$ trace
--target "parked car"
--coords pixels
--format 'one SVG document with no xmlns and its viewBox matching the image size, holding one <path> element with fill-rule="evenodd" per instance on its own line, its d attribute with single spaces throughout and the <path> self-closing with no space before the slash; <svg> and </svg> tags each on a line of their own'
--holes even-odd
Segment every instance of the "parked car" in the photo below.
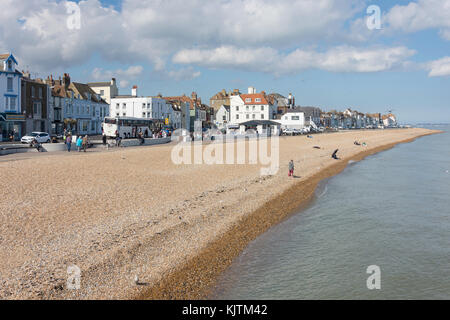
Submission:
<svg viewBox="0 0 450 320">
<path fill-rule="evenodd" d="M 293 136 L 299 133 L 297 131 L 296 129 L 288 128 L 287 128 L 283 130 L 283 134 L 285 135 L 289 135 Z"/>
<path fill-rule="evenodd" d="M 50 135 L 48 133 L 40 132 L 33 132 L 31 133 L 26 135 L 22 137 L 21 142 L 22 143 L 30 144 L 34 139 L 36 139 L 38 143 L 50 143 L 51 141 Z"/>
</svg>

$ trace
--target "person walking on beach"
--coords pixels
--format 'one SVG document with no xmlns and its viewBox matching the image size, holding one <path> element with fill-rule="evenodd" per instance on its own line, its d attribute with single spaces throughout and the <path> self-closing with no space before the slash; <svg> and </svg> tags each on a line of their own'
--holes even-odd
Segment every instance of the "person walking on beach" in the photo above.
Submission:
<svg viewBox="0 0 450 320">
<path fill-rule="evenodd" d="M 121 140 L 119 133 L 117 129 L 115 133 L 116 135 L 116 147 L 119 147 L 120 145 L 120 138 Z"/>
<path fill-rule="evenodd" d="M 292 159 L 289 163 L 289 172 L 288 176 L 292 176 L 293 178 L 294 174 L 294 163 Z"/>
<path fill-rule="evenodd" d="M 102 140 L 103 146 L 106 147 L 107 142 L 107 138 L 105 133 L 103 133 Z"/>
<path fill-rule="evenodd" d="M 78 152 L 80 152 L 82 147 L 82 142 L 83 140 L 81 136 L 78 136 L 76 141 L 76 145 Z"/>
<path fill-rule="evenodd" d="M 66 138 L 67 149 L 69 153 L 71 151 L 72 137 L 70 133 L 69 133 L 67 137 Z"/>
<path fill-rule="evenodd" d="M 86 151 L 87 150 L 89 141 L 88 142 L 88 137 L 86 134 L 82 140 L 82 146 L 85 153 Z"/>
</svg>

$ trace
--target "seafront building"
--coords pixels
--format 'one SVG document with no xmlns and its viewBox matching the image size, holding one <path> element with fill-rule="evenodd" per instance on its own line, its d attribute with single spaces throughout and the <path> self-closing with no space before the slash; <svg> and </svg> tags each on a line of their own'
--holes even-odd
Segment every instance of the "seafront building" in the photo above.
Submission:
<svg viewBox="0 0 450 320">
<path fill-rule="evenodd" d="M 203 128 L 211 126 L 211 124 L 214 120 L 214 110 L 208 106 L 202 103 L 201 99 L 196 92 L 192 92 L 190 97 L 184 94 L 180 96 L 161 97 L 167 101 L 175 102 L 179 105 L 184 104 L 188 106 L 189 110 L 189 131 L 193 132 L 194 130 L 195 122 L 197 121 L 201 122 Z"/>
<path fill-rule="evenodd" d="M 110 108 L 110 115 L 117 117 L 129 117 L 164 120 L 169 118 L 172 113 L 172 108 L 162 97 L 142 96 L 138 96 L 138 87 L 134 85 L 131 91 L 131 95 L 119 95 L 111 99 Z"/>
<path fill-rule="evenodd" d="M 116 79 L 112 78 L 110 82 L 97 82 L 87 83 L 88 86 L 97 94 L 107 103 L 109 104 L 111 103 L 111 99 L 119 95 L 119 91 L 116 83 Z"/>
<path fill-rule="evenodd" d="M 305 113 L 299 108 L 290 108 L 282 115 L 280 120 L 274 120 L 281 124 L 281 129 L 285 130 L 286 129 L 295 129 L 300 130 L 306 127 L 306 122 Z"/>
<path fill-rule="evenodd" d="M 277 110 L 277 100 L 273 97 L 266 95 L 264 91 L 257 93 L 255 87 L 248 87 L 248 94 L 243 94 L 231 96 L 230 101 L 230 122 L 233 124 L 240 124 L 252 120 L 272 120 L 276 118 Z"/>
<path fill-rule="evenodd" d="M 22 73 L 17 70 L 18 63 L 15 57 L 9 53 L 9 54 L 0 54 L 0 141 L 8 141 L 11 134 L 16 141 L 22 136 L 25 129 L 25 116 L 22 112 L 21 107 L 21 83 Z"/>
<path fill-rule="evenodd" d="M 77 135 L 85 134 L 94 135 L 102 133 L 102 125 L 104 117 L 109 116 L 109 105 L 85 83 L 72 82 L 69 74 L 65 73 L 62 79 L 54 80 L 52 76 L 45 81 L 51 86 L 52 98 L 50 104 L 53 109 L 52 127 L 55 127 L 55 133 L 60 133 L 61 127 L 60 119 L 63 118 L 63 128 Z"/>
<path fill-rule="evenodd" d="M 41 79 L 31 79 L 30 74 L 24 72 L 21 83 L 21 108 L 26 117 L 24 134 L 35 131 L 48 132 L 51 127 L 51 119 L 50 115 L 51 109 L 49 104 L 51 93 L 49 86 Z"/>
<path fill-rule="evenodd" d="M 382 120 L 384 126 L 387 127 L 396 127 L 398 125 L 397 122 L 396 116 L 391 113 L 390 113 L 386 115 L 383 115 Z"/>
<path fill-rule="evenodd" d="M 279 119 L 290 109 L 293 109 L 295 106 L 295 97 L 291 94 L 293 93 L 289 93 L 288 97 L 286 97 L 278 93 L 272 93 L 268 96 L 272 97 L 277 100 L 277 113 L 276 118 Z"/>
</svg>

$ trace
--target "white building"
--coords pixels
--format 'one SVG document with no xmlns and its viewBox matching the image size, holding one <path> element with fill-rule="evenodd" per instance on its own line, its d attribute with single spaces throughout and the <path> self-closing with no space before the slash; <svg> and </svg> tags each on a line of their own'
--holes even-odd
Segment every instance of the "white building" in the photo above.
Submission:
<svg viewBox="0 0 450 320">
<path fill-rule="evenodd" d="M 300 130 L 304 128 L 306 125 L 305 117 L 305 113 L 301 111 L 298 109 L 289 109 L 281 118 L 280 120 L 273 120 L 280 123 L 281 125 L 281 129 L 296 129 Z"/>
<path fill-rule="evenodd" d="M 226 128 L 226 125 L 230 123 L 230 106 L 228 105 L 222 105 L 218 110 L 215 116 L 215 123 L 218 128 Z"/>
<path fill-rule="evenodd" d="M 111 103 L 111 99 L 119 95 L 119 91 L 116 82 L 116 78 L 111 78 L 113 79 L 109 82 L 102 82 L 88 83 L 88 86 L 97 94 L 104 100 L 109 104 Z"/>
<path fill-rule="evenodd" d="M 235 95 L 230 97 L 230 103 L 229 124 L 238 124 L 253 120 L 270 120 L 276 118 L 277 108 L 277 101 L 272 97 L 266 96 L 265 92 L 257 93 L 254 87 L 248 87 L 248 94 Z"/>
<path fill-rule="evenodd" d="M 15 58 L 12 54 L 2 54 L 0 57 L 0 141 L 7 140 L 12 131 L 14 134 L 16 140 L 19 137 L 23 130 L 25 118 L 21 109 L 21 83 L 22 73 L 15 69 L 18 64 Z"/>
<path fill-rule="evenodd" d="M 131 95 L 121 95 L 111 99 L 110 110 L 110 116 L 143 118 L 154 119 L 159 119 L 163 120 L 169 118 L 172 113 L 172 108 L 170 104 L 166 103 L 166 100 L 161 97 L 139 97 L 137 91 L 137 86 L 134 86 Z"/>
<path fill-rule="evenodd" d="M 390 113 L 386 115 L 383 115 L 382 119 L 384 127 L 396 127 L 397 125 L 397 120 L 395 115 L 391 113 Z"/>
</svg>

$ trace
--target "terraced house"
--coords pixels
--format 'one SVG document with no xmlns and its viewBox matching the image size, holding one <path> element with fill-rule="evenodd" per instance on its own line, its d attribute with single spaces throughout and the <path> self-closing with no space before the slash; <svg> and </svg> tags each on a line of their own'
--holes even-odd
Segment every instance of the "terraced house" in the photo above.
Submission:
<svg viewBox="0 0 450 320">
<path fill-rule="evenodd" d="M 64 118 L 63 123 L 64 128 L 70 131 L 74 134 L 88 134 L 90 135 L 101 134 L 102 130 L 102 124 L 104 117 L 109 116 L 109 105 L 95 92 L 86 84 L 74 82 L 71 82 L 70 74 L 64 74 L 63 78 L 59 80 L 50 79 L 52 90 L 52 96 L 64 99 L 57 105 L 61 106 L 62 112 Z M 55 115 L 57 113 L 55 109 Z M 55 108 L 57 104 L 55 103 Z"/>
<path fill-rule="evenodd" d="M 22 111 L 25 115 L 26 119 L 25 124 L 25 133 L 29 133 L 34 131 L 49 132 L 50 128 L 49 107 L 49 87 L 42 79 L 32 79 L 29 73 L 24 73 L 21 83 L 22 88 L 21 91 L 21 103 Z"/>
<path fill-rule="evenodd" d="M 1 54 L 0 57 L 0 141 L 10 140 L 11 136 L 14 140 L 20 139 L 24 129 L 25 117 L 21 109 L 21 83 L 22 73 L 17 70 L 18 62 L 12 54 Z"/>
</svg>

